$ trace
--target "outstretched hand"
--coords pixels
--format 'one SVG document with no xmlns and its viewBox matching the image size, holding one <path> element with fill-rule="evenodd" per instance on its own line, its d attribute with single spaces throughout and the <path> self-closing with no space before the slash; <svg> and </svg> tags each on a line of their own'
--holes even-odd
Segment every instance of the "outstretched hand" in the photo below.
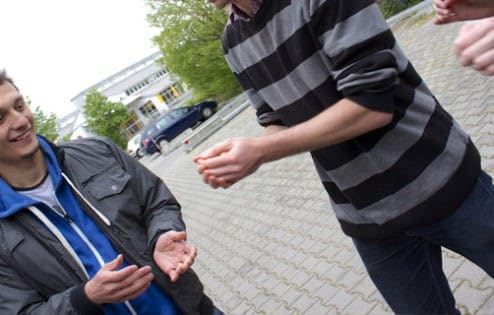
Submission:
<svg viewBox="0 0 494 315">
<path fill-rule="evenodd" d="M 86 283 L 84 287 L 84 292 L 89 299 L 96 304 L 100 304 L 121 302 L 133 299 L 146 291 L 154 277 L 151 271 L 151 267 L 147 266 L 139 268 L 135 265 L 128 266 L 120 270 L 119 269 L 123 263 L 123 259 L 122 255 L 118 255 L 114 260 L 104 265 L 91 280 Z"/>
<path fill-rule="evenodd" d="M 455 52 L 461 65 L 466 67 L 470 67 L 478 71 L 482 74 L 491 76 L 494 75 L 494 18 L 487 18 L 463 26 L 455 42 Z"/>
<path fill-rule="evenodd" d="M 171 281 L 174 282 L 179 278 L 179 276 L 189 269 L 192 265 L 197 254 L 196 248 L 194 246 L 186 244 L 186 232 L 168 231 L 160 236 L 157 240 L 153 254 L 153 258 L 155 263 L 163 272 L 169 276 Z"/>
<path fill-rule="evenodd" d="M 210 185 L 214 188 L 220 187 L 227 188 L 243 178 L 255 172 L 263 162 L 262 157 L 262 153 L 257 144 L 258 138 L 239 138 L 235 139 L 230 139 L 217 144 L 208 150 L 193 158 L 197 166 L 198 173 L 201 174 L 205 183 Z"/>
<path fill-rule="evenodd" d="M 494 15 L 494 1 L 490 0 L 434 0 L 433 6 L 436 12 L 436 16 L 434 22 L 436 24 L 445 24 L 453 22 L 486 18 Z"/>
</svg>

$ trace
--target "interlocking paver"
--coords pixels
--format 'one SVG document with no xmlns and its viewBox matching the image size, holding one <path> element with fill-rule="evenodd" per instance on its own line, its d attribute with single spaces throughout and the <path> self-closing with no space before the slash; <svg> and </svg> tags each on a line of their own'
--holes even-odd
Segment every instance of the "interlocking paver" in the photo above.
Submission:
<svg viewBox="0 0 494 315">
<path fill-rule="evenodd" d="M 344 289 L 342 287 L 331 299 L 331 305 L 336 308 L 339 313 L 342 313 L 345 308 L 356 298 L 356 296 L 349 293 Z"/>
<path fill-rule="evenodd" d="M 353 290 L 359 294 L 366 300 L 370 302 L 374 302 L 372 301 L 375 300 L 378 302 L 383 302 L 382 298 L 375 299 L 375 295 L 374 294 L 377 290 L 375 286 L 372 282 L 369 277 L 363 277 L 361 281 L 357 283 L 358 284 L 353 287 Z"/>
<path fill-rule="evenodd" d="M 250 282 L 246 279 L 244 279 L 240 285 L 231 287 L 234 289 L 235 293 L 247 300 L 250 300 L 259 294 L 260 290 L 252 283 Z"/>
<path fill-rule="evenodd" d="M 456 304 L 465 306 L 469 313 L 476 313 L 478 310 L 493 293 L 494 292 L 494 288 L 484 289 L 486 290 L 479 290 L 471 286 L 468 281 L 464 281 L 455 291 Z"/>
<path fill-rule="evenodd" d="M 374 308 L 370 310 L 368 314 L 379 315 L 389 315 L 394 313 L 389 309 L 389 307 L 388 306 L 381 303 L 378 303 Z"/>
<path fill-rule="evenodd" d="M 282 300 L 281 297 L 285 294 L 290 291 L 296 291 L 293 286 L 287 284 L 285 280 L 286 279 L 277 279 L 278 281 L 277 285 L 270 290 L 271 291 L 268 291 L 281 300 Z"/>
<path fill-rule="evenodd" d="M 335 311 L 333 307 L 330 306 L 330 307 L 324 305 L 320 303 L 320 300 L 316 300 L 316 301 L 310 308 L 305 311 L 305 314 L 310 315 L 319 315 L 330 314 L 332 309 Z"/>
<path fill-rule="evenodd" d="M 494 279 L 490 278 L 491 277 L 486 277 L 477 287 L 478 289 L 483 290 L 491 288 L 494 288 Z"/>
<path fill-rule="evenodd" d="M 330 261 L 324 258 L 319 258 L 319 261 L 313 266 L 312 270 L 318 277 L 322 278 L 331 279 L 331 275 L 329 273 L 328 275 L 328 270 L 333 266 L 334 262 L 330 262 Z"/>
<path fill-rule="evenodd" d="M 268 315 L 277 313 L 274 311 L 278 310 L 286 308 L 285 307 L 283 302 L 278 301 L 273 298 L 269 298 L 265 303 L 261 304 L 256 308 L 256 312 L 260 314 L 264 314 Z"/>
<path fill-rule="evenodd" d="M 311 307 L 318 302 L 319 302 L 319 299 L 311 297 L 304 292 L 304 293 L 295 300 L 290 306 L 290 308 L 297 311 L 297 314 L 306 314 Z"/>
<path fill-rule="evenodd" d="M 377 304 L 377 302 L 371 303 L 367 301 L 363 300 L 363 298 L 362 297 L 357 295 L 341 312 L 343 314 L 347 315 L 366 314 L 370 312 Z"/>
<path fill-rule="evenodd" d="M 342 275 L 341 273 L 341 278 L 338 280 L 331 277 L 331 269 L 325 276 L 325 278 L 329 278 L 332 279 L 329 281 L 335 281 L 334 283 L 338 285 L 344 286 L 346 289 L 352 292 L 358 292 L 359 288 L 359 284 L 362 280 L 363 279 L 367 277 L 367 275 L 365 274 L 358 274 L 353 272 L 353 270 L 346 270 Z"/>
<path fill-rule="evenodd" d="M 246 302 L 247 301 L 242 301 L 237 307 L 232 310 L 231 309 L 231 314 L 235 315 L 248 314 L 252 314 L 253 312 L 254 307 Z"/>
<path fill-rule="evenodd" d="M 241 298 L 236 295 L 232 293 L 230 293 L 223 297 L 223 300 L 228 309 L 235 309 L 240 305 L 241 305 L 243 301 L 242 298 Z"/>
<path fill-rule="evenodd" d="M 474 264 L 466 260 L 459 268 L 455 270 L 455 272 L 451 274 L 449 278 L 452 280 L 457 279 L 465 279 L 472 287 L 479 288 L 479 285 L 485 281 L 486 279 L 490 278 L 481 268 Z"/>
<path fill-rule="evenodd" d="M 494 295 L 491 295 L 479 309 L 475 314 L 482 315 L 489 315 L 494 314 Z"/>
<path fill-rule="evenodd" d="M 283 301 L 288 308 L 292 310 L 296 310 L 297 312 L 299 311 L 295 309 L 291 306 L 296 302 L 303 296 L 303 292 L 296 290 L 290 289 L 292 290 L 287 290 L 284 294 L 279 297 L 279 300 Z"/>
<path fill-rule="evenodd" d="M 308 272 L 303 269 L 300 269 L 296 267 L 291 265 L 286 271 L 287 276 L 285 277 L 287 281 L 288 282 L 299 288 L 303 287 L 304 284 L 311 280 L 312 277 L 315 277 L 315 274 L 311 273 Z"/>
<path fill-rule="evenodd" d="M 328 198 L 318 179 L 309 155 L 302 154 L 264 165 L 254 174 L 226 190 L 214 190 L 203 184 L 192 160 L 193 156 L 216 143 L 230 137 L 260 135 L 263 129 L 256 124 L 254 109 L 249 108 L 238 115 L 190 153 L 176 152 L 169 156 L 140 160 L 148 167 L 164 179 L 182 205 L 184 218 L 188 228 L 188 240 L 199 248 L 195 269 L 203 282 L 207 293 L 226 314 L 316 314 L 359 314 L 383 315 L 392 313 L 367 275 L 350 239 L 343 234 L 332 212 Z M 494 80 L 459 66 L 453 52 L 452 43 L 461 24 L 453 24 L 440 27 L 433 25 L 430 7 L 402 20 L 389 22 L 400 45 L 441 103 L 466 130 L 478 147 L 483 158 L 482 167 L 494 175 Z M 444 269 L 456 298 L 461 312 L 465 314 L 494 314 L 494 280 L 462 257 L 448 250 L 443 250 Z"/>
</svg>

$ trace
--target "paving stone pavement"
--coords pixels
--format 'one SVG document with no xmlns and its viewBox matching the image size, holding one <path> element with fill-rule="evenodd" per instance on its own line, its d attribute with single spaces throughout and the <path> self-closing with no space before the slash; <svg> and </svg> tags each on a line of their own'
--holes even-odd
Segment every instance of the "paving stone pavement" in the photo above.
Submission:
<svg viewBox="0 0 494 315">
<path fill-rule="evenodd" d="M 189 241 L 198 247 L 198 255 L 194 268 L 204 283 L 206 291 L 225 314 L 392 314 L 391 310 L 372 284 L 349 238 L 343 235 L 332 213 L 327 196 L 318 179 L 308 154 L 302 154 L 264 165 L 259 171 L 227 190 L 215 190 L 203 184 L 192 161 L 193 156 L 217 142 L 229 137 L 254 136 L 261 133 L 261 128 L 256 124 L 254 111 L 248 108 L 189 154 L 177 152 L 174 159 L 160 157 L 142 162 L 163 178 L 183 206 L 183 213 L 188 229 Z M 461 25 L 433 26 L 430 8 L 402 18 L 397 22 L 390 23 L 401 46 L 443 105 L 469 133 L 482 154 L 484 169 L 494 175 L 494 80 L 458 66 L 452 51 L 452 43 Z M 444 250 L 444 268 L 462 314 L 494 314 L 494 281 L 475 265 L 451 251 Z"/>
</svg>

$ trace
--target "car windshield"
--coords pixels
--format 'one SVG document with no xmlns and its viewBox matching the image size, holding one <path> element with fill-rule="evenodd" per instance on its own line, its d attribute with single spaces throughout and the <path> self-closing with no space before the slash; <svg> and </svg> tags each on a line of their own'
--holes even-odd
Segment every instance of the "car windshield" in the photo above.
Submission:
<svg viewBox="0 0 494 315">
<path fill-rule="evenodd" d="M 166 128 L 174 121 L 178 118 L 182 117 L 187 111 L 187 109 L 185 108 L 178 108 L 167 114 L 148 127 L 144 132 L 144 137 L 148 137 L 152 135 L 158 131 Z"/>
<path fill-rule="evenodd" d="M 133 143 L 137 145 L 140 143 L 141 139 L 140 133 L 139 135 L 135 136 L 133 140 Z"/>
<path fill-rule="evenodd" d="M 178 118 L 182 116 L 186 113 L 187 109 L 185 108 L 179 108 L 175 110 L 170 113 L 171 114 L 168 114 L 174 118 Z"/>
</svg>

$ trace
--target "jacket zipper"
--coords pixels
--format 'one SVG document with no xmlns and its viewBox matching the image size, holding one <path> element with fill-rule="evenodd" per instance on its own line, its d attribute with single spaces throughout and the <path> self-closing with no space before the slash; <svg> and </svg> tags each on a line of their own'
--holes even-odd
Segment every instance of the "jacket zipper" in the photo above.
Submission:
<svg viewBox="0 0 494 315">
<path fill-rule="evenodd" d="M 43 212 L 34 206 L 29 206 L 28 209 L 48 228 L 60 242 L 62 245 L 69 253 L 79 266 L 85 275 L 88 280 L 89 276 L 82 262 L 79 257 L 71 246 L 67 240 L 54 224 L 49 220 Z M 56 213 L 59 212 L 52 210 Z"/>
<path fill-rule="evenodd" d="M 62 213 L 60 213 L 50 207 L 56 214 L 64 218 L 69 224 L 72 228 L 86 244 L 90 249 L 93 254 L 102 268 L 105 263 L 101 255 L 92 243 L 68 214 L 59 201 L 54 191 L 53 193 L 54 197 L 57 202 L 58 206 Z M 132 315 L 138 315 L 138 314 L 128 300 L 123 302 L 124 303 Z M 109 221 L 106 217 L 104 218 Z"/>
</svg>

